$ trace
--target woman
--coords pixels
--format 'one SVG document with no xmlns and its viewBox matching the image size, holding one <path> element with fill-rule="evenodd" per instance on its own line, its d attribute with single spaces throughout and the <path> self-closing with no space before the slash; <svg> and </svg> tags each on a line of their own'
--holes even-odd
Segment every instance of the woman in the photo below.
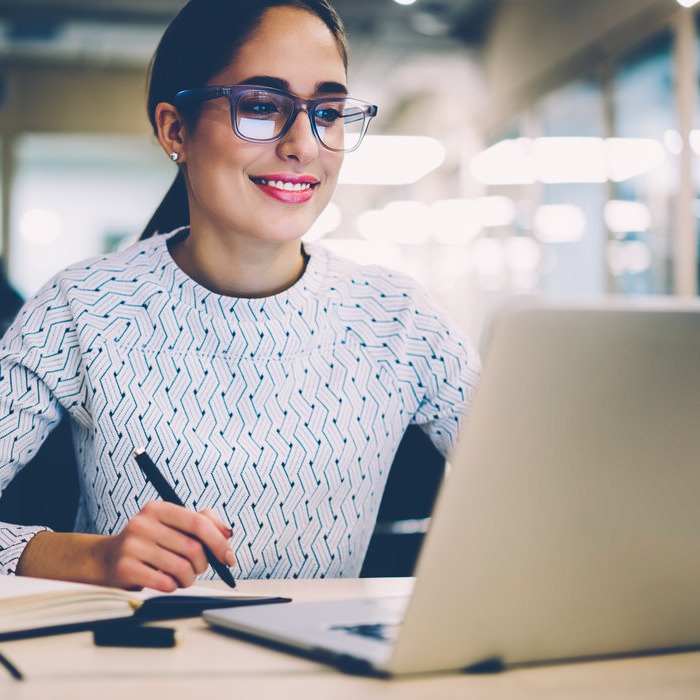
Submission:
<svg viewBox="0 0 700 700">
<path fill-rule="evenodd" d="M 80 471 L 81 495 L 75 533 L 6 525 L 0 529 L 0 570 L 11 573 L 170 591 L 208 572 L 202 543 L 241 577 L 357 576 L 364 558 L 392 458 L 408 423 L 419 422 L 444 454 L 451 447 L 478 374 L 478 357 L 456 335 L 413 281 L 377 267 L 362 268 L 299 240 L 330 201 L 345 151 L 357 147 L 376 108 L 346 95 L 346 43 L 340 21 L 325 0 L 191 0 L 165 32 L 151 67 L 149 115 L 163 149 L 179 166 L 179 176 L 142 240 L 124 251 L 75 265 L 58 275 L 22 311 L 0 352 L 0 484 L 7 484 L 66 411 L 71 415 Z M 161 502 L 130 457 L 136 447 L 146 447 L 188 507 Z"/>
</svg>

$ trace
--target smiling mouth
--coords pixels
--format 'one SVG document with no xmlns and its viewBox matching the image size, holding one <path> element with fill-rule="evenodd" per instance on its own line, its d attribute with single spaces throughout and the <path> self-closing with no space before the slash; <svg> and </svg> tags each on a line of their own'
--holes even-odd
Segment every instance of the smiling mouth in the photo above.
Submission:
<svg viewBox="0 0 700 700">
<path fill-rule="evenodd" d="M 318 185 L 318 183 L 306 182 L 298 182 L 294 183 L 289 181 L 275 180 L 269 180 L 265 178 L 257 177 L 251 177 L 250 180 L 256 184 L 270 187 L 284 191 L 304 191 L 309 190 Z"/>
</svg>

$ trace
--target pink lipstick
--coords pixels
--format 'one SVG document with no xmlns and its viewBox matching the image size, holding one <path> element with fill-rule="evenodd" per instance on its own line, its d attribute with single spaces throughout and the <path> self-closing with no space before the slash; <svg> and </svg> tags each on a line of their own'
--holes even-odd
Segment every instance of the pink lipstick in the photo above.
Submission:
<svg viewBox="0 0 700 700">
<path fill-rule="evenodd" d="M 271 174 L 263 176 L 251 176 L 250 180 L 269 196 L 281 202 L 294 204 L 307 202 L 313 195 L 314 188 L 319 184 L 318 180 L 310 176 L 283 174 Z"/>
</svg>

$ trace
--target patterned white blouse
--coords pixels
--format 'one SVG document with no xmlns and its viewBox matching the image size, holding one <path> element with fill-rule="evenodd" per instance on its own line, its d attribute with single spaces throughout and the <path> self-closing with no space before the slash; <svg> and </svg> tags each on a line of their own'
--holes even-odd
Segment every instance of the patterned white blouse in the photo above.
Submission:
<svg viewBox="0 0 700 700">
<path fill-rule="evenodd" d="M 79 466 L 80 499 L 75 531 L 117 534 L 144 503 L 158 496 L 131 458 L 134 447 L 145 447 L 189 508 L 214 508 L 234 529 L 232 544 L 237 560 L 233 574 L 241 578 L 358 576 L 366 552 L 390 465 L 408 423 L 419 423 L 444 455 L 450 450 L 479 376 L 479 358 L 412 279 L 377 266 L 360 266 L 334 255 L 320 245 L 304 245 L 309 260 L 302 278 L 286 292 L 257 300 L 216 295 L 187 277 L 169 256 L 168 239 L 188 235 L 185 229 L 139 242 L 125 250 L 74 265 L 58 275 L 26 304 L 0 344 L 0 491 L 32 456 L 65 411 L 70 415 Z M 27 541 L 42 528 L 0 523 L 0 572 L 12 573 Z"/>
</svg>

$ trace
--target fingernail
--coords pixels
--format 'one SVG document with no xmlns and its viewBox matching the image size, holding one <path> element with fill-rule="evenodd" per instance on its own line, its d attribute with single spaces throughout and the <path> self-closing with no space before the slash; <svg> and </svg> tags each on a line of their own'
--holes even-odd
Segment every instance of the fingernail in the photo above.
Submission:
<svg viewBox="0 0 700 700">
<path fill-rule="evenodd" d="M 228 549 L 225 555 L 225 559 L 226 563 L 230 566 L 234 565 L 236 561 L 235 556 L 232 550 Z"/>
</svg>

